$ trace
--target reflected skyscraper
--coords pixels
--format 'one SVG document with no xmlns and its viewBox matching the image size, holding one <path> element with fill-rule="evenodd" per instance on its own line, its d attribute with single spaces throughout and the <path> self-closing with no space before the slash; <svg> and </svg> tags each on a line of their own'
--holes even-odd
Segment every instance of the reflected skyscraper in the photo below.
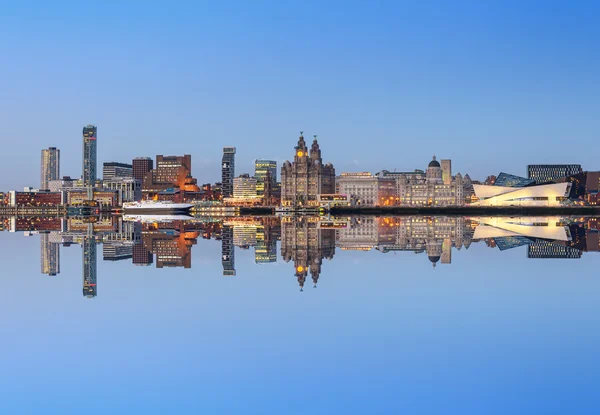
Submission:
<svg viewBox="0 0 600 415">
<path fill-rule="evenodd" d="M 221 231 L 222 252 L 222 256 L 223 276 L 236 276 L 235 265 L 235 255 L 233 237 L 233 227 L 228 225 L 223 225 Z"/>
<path fill-rule="evenodd" d="M 58 243 L 54 243 L 50 242 L 50 232 L 44 232 L 40 234 L 41 256 L 41 273 L 46 274 L 52 276 L 56 275 L 60 273 L 60 246 Z"/>
<path fill-rule="evenodd" d="M 83 128 L 83 169 L 82 167 L 83 182 L 84 186 L 94 187 L 97 179 L 97 127 L 93 125 L 88 125 Z"/>
<path fill-rule="evenodd" d="M 93 223 L 89 223 L 87 226 L 87 232 L 82 241 L 83 255 L 83 296 L 89 298 L 93 298 L 97 296 L 97 248 L 94 233 Z"/>
</svg>

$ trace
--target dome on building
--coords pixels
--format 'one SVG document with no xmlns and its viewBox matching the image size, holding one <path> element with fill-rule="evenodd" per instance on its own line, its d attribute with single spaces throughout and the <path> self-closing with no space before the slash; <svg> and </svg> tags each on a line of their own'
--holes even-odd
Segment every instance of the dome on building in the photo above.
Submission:
<svg viewBox="0 0 600 415">
<path fill-rule="evenodd" d="M 432 160 L 429 164 L 428 167 L 441 167 L 439 162 L 436 159 L 435 155 L 434 155 Z"/>
<path fill-rule="evenodd" d="M 427 257 L 429 258 L 428 259 L 433 263 L 437 263 L 440 259 L 441 257 L 438 255 L 431 255 Z"/>
</svg>

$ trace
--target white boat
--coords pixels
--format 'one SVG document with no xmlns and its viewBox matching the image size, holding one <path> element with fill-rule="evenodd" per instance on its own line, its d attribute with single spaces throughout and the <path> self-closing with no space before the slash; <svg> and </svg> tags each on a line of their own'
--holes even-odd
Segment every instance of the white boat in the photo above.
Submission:
<svg viewBox="0 0 600 415">
<path fill-rule="evenodd" d="M 134 213 L 132 214 L 159 212 L 181 212 L 188 211 L 192 206 L 191 204 L 183 203 L 175 203 L 168 201 L 139 201 L 137 202 L 125 202 L 123 205 L 123 211 L 126 213 Z"/>
<path fill-rule="evenodd" d="M 169 223 L 175 221 L 187 220 L 194 219 L 190 216 L 186 215 L 161 215 L 143 214 L 139 215 L 123 214 L 123 220 L 126 221 L 144 223 Z"/>
</svg>

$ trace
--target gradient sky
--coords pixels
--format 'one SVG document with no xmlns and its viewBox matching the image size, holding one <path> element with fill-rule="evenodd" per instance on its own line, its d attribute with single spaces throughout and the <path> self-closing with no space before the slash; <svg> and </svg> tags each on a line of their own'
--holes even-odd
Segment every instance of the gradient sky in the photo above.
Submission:
<svg viewBox="0 0 600 415">
<path fill-rule="evenodd" d="M 82 296 L 81 246 L 61 248 L 61 273 L 53 277 L 39 273 L 40 237 L 0 232 L 0 333 L 0 413 L 9 414 L 307 414 L 597 414 L 600 401 L 596 387 L 600 381 L 600 346 L 598 253 L 585 253 L 580 260 L 527 260 L 525 247 L 502 252 L 480 242 L 452 253 L 452 264 L 433 267 L 425 254 L 342 251 L 337 248 L 333 259 L 324 261 L 318 287 L 299 292 L 292 263 L 254 264 L 254 251 L 236 249 L 236 277 L 222 277 L 220 242 L 201 240 L 192 249 L 192 269 L 137 267 L 129 261 L 103 262 L 99 245 L 98 297 L 89 300 Z"/>
<path fill-rule="evenodd" d="M 98 161 L 129 161 L 136 156 L 193 154 L 193 173 L 202 182 L 219 181 L 221 149 L 225 144 L 238 147 L 237 173 L 251 172 L 254 158 L 270 158 L 281 161 L 292 157 L 299 130 L 319 135 L 325 161 L 333 162 L 338 172 L 425 168 L 432 155 L 453 160 L 453 170 L 480 179 L 500 171 L 524 175 L 527 163 L 579 162 L 587 169 L 600 169 L 595 149 L 600 125 L 600 4 L 593 1 L 563 2 L 554 1 L 456 2 L 345 1 L 161 2 L 45 2 L 0 2 L 0 139 L 6 152 L 0 168 L 0 190 L 39 184 L 39 153 L 43 147 L 56 146 L 62 150 L 62 175 L 81 175 L 81 128 L 89 122 L 98 125 Z"/>
</svg>

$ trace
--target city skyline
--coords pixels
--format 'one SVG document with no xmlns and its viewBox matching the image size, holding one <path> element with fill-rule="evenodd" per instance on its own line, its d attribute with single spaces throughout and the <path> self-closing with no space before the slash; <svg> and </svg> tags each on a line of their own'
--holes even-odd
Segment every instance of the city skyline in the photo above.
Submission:
<svg viewBox="0 0 600 415">
<path fill-rule="evenodd" d="M 124 16 L 104 6 L 93 10 L 108 30 L 79 36 L 79 21 L 87 6 L 25 8 L 17 3 L 8 6 L 0 22 L 6 34 L 20 40 L 18 45 L 1 47 L 6 63 L 0 70 L 0 77 L 9 80 L 3 89 L 6 100 L 0 103 L 0 140 L 18 143 L 36 150 L 54 145 L 62 150 L 63 172 L 79 171 L 80 149 L 74 145 L 80 126 L 89 122 L 100 126 L 99 138 L 107 144 L 99 151 L 100 162 L 161 154 L 193 154 L 196 176 L 218 182 L 221 146 L 236 145 L 238 153 L 238 171 L 250 173 L 255 157 L 283 162 L 288 156 L 287 138 L 302 128 L 319 135 L 322 146 L 331 152 L 329 160 L 341 171 L 411 170 L 414 159 L 423 160 L 436 153 L 453 160 L 454 167 L 467 166 L 472 177 L 482 179 L 492 170 L 524 175 L 527 164 L 578 163 L 592 169 L 596 159 L 591 151 L 565 157 L 561 144 L 579 142 L 582 148 L 595 145 L 600 130 L 595 109 L 600 86 L 599 29 L 593 17 L 600 6 L 591 3 L 565 5 L 559 9 L 530 3 L 513 8 L 501 4 L 455 8 L 436 3 L 433 13 L 427 5 L 384 2 L 371 8 L 351 2 L 344 5 L 346 20 L 342 24 L 335 8 L 308 4 L 270 5 L 268 12 L 260 13 L 264 6 L 227 10 L 220 4 L 206 11 L 192 4 L 172 13 L 173 20 L 163 18 L 162 12 L 148 5 L 142 12 L 132 5 L 123 5 Z M 0 170 L 0 188 L 21 187 L 38 183 L 27 154 L 18 151 Z M 89 49 L 102 58 L 90 66 L 81 54 Z M 152 21 L 170 35 L 149 31 Z M 44 126 L 43 134 L 32 132 L 30 122 Z M 141 20 L 124 18 L 135 11 L 147 17 Z M 43 56 L 47 65 L 34 65 L 32 58 Z M 372 151 L 361 151 L 365 143 L 375 143 Z M 16 183 L 6 178 L 7 171 L 14 172 Z M 240 30 L 252 21 L 253 30 Z M 308 27 L 295 28 L 300 20 Z"/>
</svg>

